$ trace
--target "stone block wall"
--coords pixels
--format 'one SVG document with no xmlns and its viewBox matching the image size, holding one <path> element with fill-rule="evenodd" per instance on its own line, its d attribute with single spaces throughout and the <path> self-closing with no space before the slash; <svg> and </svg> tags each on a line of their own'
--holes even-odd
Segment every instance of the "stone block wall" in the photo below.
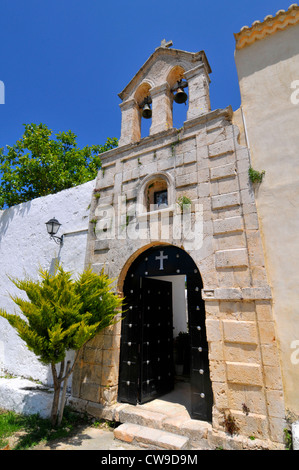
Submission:
<svg viewBox="0 0 299 470">
<path fill-rule="evenodd" d="M 107 328 L 87 344 L 85 348 L 81 351 L 78 360 L 78 364 L 73 374 L 73 384 L 72 395 L 86 400 L 108 406 L 116 402 L 118 389 L 118 370 L 120 346 L 120 331 L 121 323 L 114 325 Z"/>
<path fill-rule="evenodd" d="M 214 397 L 214 424 L 216 428 L 222 429 L 223 425 L 224 413 L 229 411 L 236 421 L 237 425 L 245 435 L 270 439 L 276 442 L 283 442 L 283 430 L 285 421 L 285 410 L 278 350 L 276 342 L 275 327 L 272 316 L 270 301 L 263 300 L 249 301 L 206 301 L 206 322 L 210 353 L 210 369 L 213 383 Z"/>
<path fill-rule="evenodd" d="M 238 128 L 231 123 L 232 109 L 228 108 L 210 112 L 186 122 L 181 130 L 171 129 L 144 139 L 139 143 L 124 145 L 103 155 L 103 167 L 97 178 L 95 194 L 101 195 L 92 199 L 89 237 L 86 262 L 99 272 L 103 269 L 115 280 L 115 288 L 121 291 L 127 270 L 137 256 L 151 246 L 163 243 L 176 245 L 185 249 L 195 261 L 202 276 L 204 287 L 202 294 L 205 301 L 207 334 L 209 349 L 210 371 L 214 395 L 213 428 L 223 430 L 226 413 L 233 415 L 241 434 L 282 442 L 285 416 L 283 392 L 278 351 L 271 304 L 271 291 L 267 279 L 254 195 L 248 175 L 250 162 L 248 149 L 238 144 Z M 120 335 L 120 323 L 115 330 L 104 333 L 85 348 L 76 377 L 73 396 L 108 406 L 117 398 L 118 366 Z M 145 206 L 139 208 L 146 184 L 157 175 L 164 175 L 171 196 L 168 208 L 148 215 Z M 193 229 L 195 225 L 196 207 L 201 206 L 202 233 L 196 232 L 195 240 L 189 241 L 182 230 L 178 238 L 174 229 L 175 219 L 180 211 L 177 201 L 183 195 L 190 198 Z M 143 237 L 133 237 L 136 226 L 141 227 L 144 220 Z M 156 231 L 152 233 L 150 221 L 156 221 Z M 163 227 L 163 221 L 168 223 L 168 232 Z M 126 196 L 121 202 L 119 196 Z"/>
</svg>

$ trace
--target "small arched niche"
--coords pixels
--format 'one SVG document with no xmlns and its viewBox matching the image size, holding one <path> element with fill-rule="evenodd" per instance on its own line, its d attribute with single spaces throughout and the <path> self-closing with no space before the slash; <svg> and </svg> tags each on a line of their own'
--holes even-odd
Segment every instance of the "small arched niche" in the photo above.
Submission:
<svg viewBox="0 0 299 470">
<path fill-rule="evenodd" d="M 145 178 L 138 192 L 138 202 L 140 210 L 140 213 L 156 211 L 157 210 L 167 209 L 167 208 L 171 209 L 173 205 L 174 201 L 174 182 L 169 174 L 160 173 L 156 173 Z"/>
<path fill-rule="evenodd" d="M 164 209 L 168 207 L 168 187 L 167 180 L 162 177 L 158 177 L 151 181 L 150 181 L 146 188 L 146 194 L 145 192 L 146 200 L 146 206 L 147 212 L 152 212 L 150 211 Z"/>
<path fill-rule="evenodd" d="M 139 123 L 138 123 L 140 130 L 140 136 L 141 138 L 145 137 L 149 135 L 149 130 L 151 125 L 152 119 L 142 119 L 142 112 L 143 110 L 142 105 L 145 99 L 146 98 L 150 96 L 150 91 L 152 87 L 152 85 L 151 84 L 147 82 L 143 82 L 137 89 L 135 93 L 134 98 L 138 106 L 139 112 Z"/>
<path fill-rule="evenodd" d="M 184 104 L 177 104 L 172 98 L 172 115 L 173 127 L 180 128 L 182 127 L 185 120 L 187 116 L 187 107 L 186 103 Z M 177 83 L 184 78 L 185 71 L 183 67 L 179 65 L 177 65 L 172 68 L 168 74 L 167 79 L 170 89 L 173 89 Z M 174 97 L 173 95 L 172 93 L 172 97 Z M 186 93 L 186 88 L 185 91 Z"/>
</svg>

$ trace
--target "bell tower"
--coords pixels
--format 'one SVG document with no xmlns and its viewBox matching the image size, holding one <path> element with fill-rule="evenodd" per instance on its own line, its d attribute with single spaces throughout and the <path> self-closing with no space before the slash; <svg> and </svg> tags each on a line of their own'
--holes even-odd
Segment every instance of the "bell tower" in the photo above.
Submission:
<svg viewBox="0 0 299 470">
<path fill-rule="evenodd" d="M 239 143 L 239 128 L 234 124 L 232 107 L 210 110 L 209 86 L 211 69 L 203 51 L 195 53 L 172 49 L 172 42 L 163 41 L 120 94 L 122 120 L 119 146 L 100 155 L 102 163 L 91 202 L 86 264 L 99 273 L 104 272 L 115 281 L 115 288 L 126 300 L 124 319 L 106 330 L 85 347 L 73 377 L 73 396 L 98 413 L 114 419 L 120 402 L 127 406 L 144 403 L 166 393 L 170 384 L 176 388 L 177 382 L 174 375 L 176 355 L 173 331 L 186 332 L 189 343 L 188 381 L 192 420 L 205 421 L 205 435 L 221 445 L 227 444 L 226 422 L 235 422 L 239 431 L 241 448 L 252 447 L 247 436 L 254 436 L 268 445 L 270 441 L 277 447 L 283 442 L 284 418 L 284 395 L 272 308 L 272 292 L 268 281 L 254 193 L 248 174 L 250 163 L 249 149 Z M 173 109 L 186 105 L 186 119 L 180 130 L 173 127 Z M 151 120 L 149 137 L 141 138 L 141 124 L 143 119 Z"/>
<path fill-rule="evenodd" d="M 163 40 L 160 45 L 119 95 L 122 101 L 120 105 L 122 114 L 120 146 L 138 142 L 141 138 L 141 120 L 151 118 L 150 136 L 173 128 L 173 102 L 181 104 L 185 103 L 188 105 L 187 120 L 192 120 L 210 111 L 209 87 L 211 68 L 203 51 L 192 53 L 171 48 L 172 41 L 167 42 Z"/>
</svg>

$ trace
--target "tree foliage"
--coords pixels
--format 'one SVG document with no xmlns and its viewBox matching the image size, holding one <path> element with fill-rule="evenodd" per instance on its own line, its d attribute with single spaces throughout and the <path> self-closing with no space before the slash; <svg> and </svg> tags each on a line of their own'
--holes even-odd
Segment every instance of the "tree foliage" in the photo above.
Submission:
<svg viewBox="0 0 299 470">
<path fill-rule="evenodd" d="M 72 372 L 77 359 L 79 350 L 100 331 L 116 322 L 116 318 L 122 303 L 122 299 L 113 293 L 111 286 L 112 282 L 105 274 L 97 275 L 89 269 L 84 271 L 77 279 L 73 280 L 71 274 L 59 266 L 54 276 L 44 270 L 40 271 L 40 280 L 32 280 L 27 278 L 23 280 L 11 279 L 16 286 L 27 294 L 26 298 L 15 296 L 10 296 L 22 313 L 23 317 L 18 314 L 12 314 L 0 309 L 0 316 L 4 317 L 16 330 L 21 339 L 25 341 L 29 349 L 34 352 L 42 363 L 51 365 L 54 384 L 54 397 L 51 418 L 54 425 L 57 419 L 61 383 L 65 383 Z M 73 364 L 68 366 L 65 371 L 65 363 L 66 353 L 71 350 L 77 351 Z M 55 367 L 60 362 L 60 370 L 59 375 Z M 61 419 L 63 411 L 64 403 L 62 403 Z"/>
<path fill-rule="evenodd" d="M 82 184 L 95 178 L 101 165 L 100 154 L 117 146 L 118 142 L 116 138 L 108 138 L 104 145 L 92 145 L 79 149 L 76 140 L 76 135 L 70 131 L 57 133 L 53 139 L 52 132 L 46 125 L 42 123 L 38 125 L 34 124 L 25 125 L 25 131 L 21 139 L 17 141 L 15 145 L 7 147 L 6 154 L 3 147 L 0 151 L 0 209 L 31 200 L 37 197 L 58 192 L 65 189 Z"/>
</svg>

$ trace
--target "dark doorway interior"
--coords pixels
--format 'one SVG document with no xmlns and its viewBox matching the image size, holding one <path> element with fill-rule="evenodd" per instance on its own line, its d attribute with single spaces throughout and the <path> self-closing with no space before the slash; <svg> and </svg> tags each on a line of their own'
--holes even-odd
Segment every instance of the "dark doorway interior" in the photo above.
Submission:
<svg viewBox="0 0 299 470">
<path fill-rule="evenodd" d="M 126 300 L 122 329 L 118 401 L 134 404 L 142 404 L 169 393 L 174 387 L 177 380 L 190 381 L 191 405 L 191 415 L 193 419 L 211 421 L 213 398 L 209 372 L 208 347 L 206 336 L 204 303 L 201 297 L 202 282 L 200 274 L 191 256 L 182 249 L 172 246 L 160 246 L 151 248 L 140 255 L 132 264 L 127 274 L 124 285 L 124 293 Z M 187 295 L 188 321 L 188 332 L 177 336 L 173 338 L 173 326 L 172 283 L 162 279 L 166 277 L 185 274 Z M 176 365 L 183 360 L 183 369 L 179 372 Z"/>
</svg>

